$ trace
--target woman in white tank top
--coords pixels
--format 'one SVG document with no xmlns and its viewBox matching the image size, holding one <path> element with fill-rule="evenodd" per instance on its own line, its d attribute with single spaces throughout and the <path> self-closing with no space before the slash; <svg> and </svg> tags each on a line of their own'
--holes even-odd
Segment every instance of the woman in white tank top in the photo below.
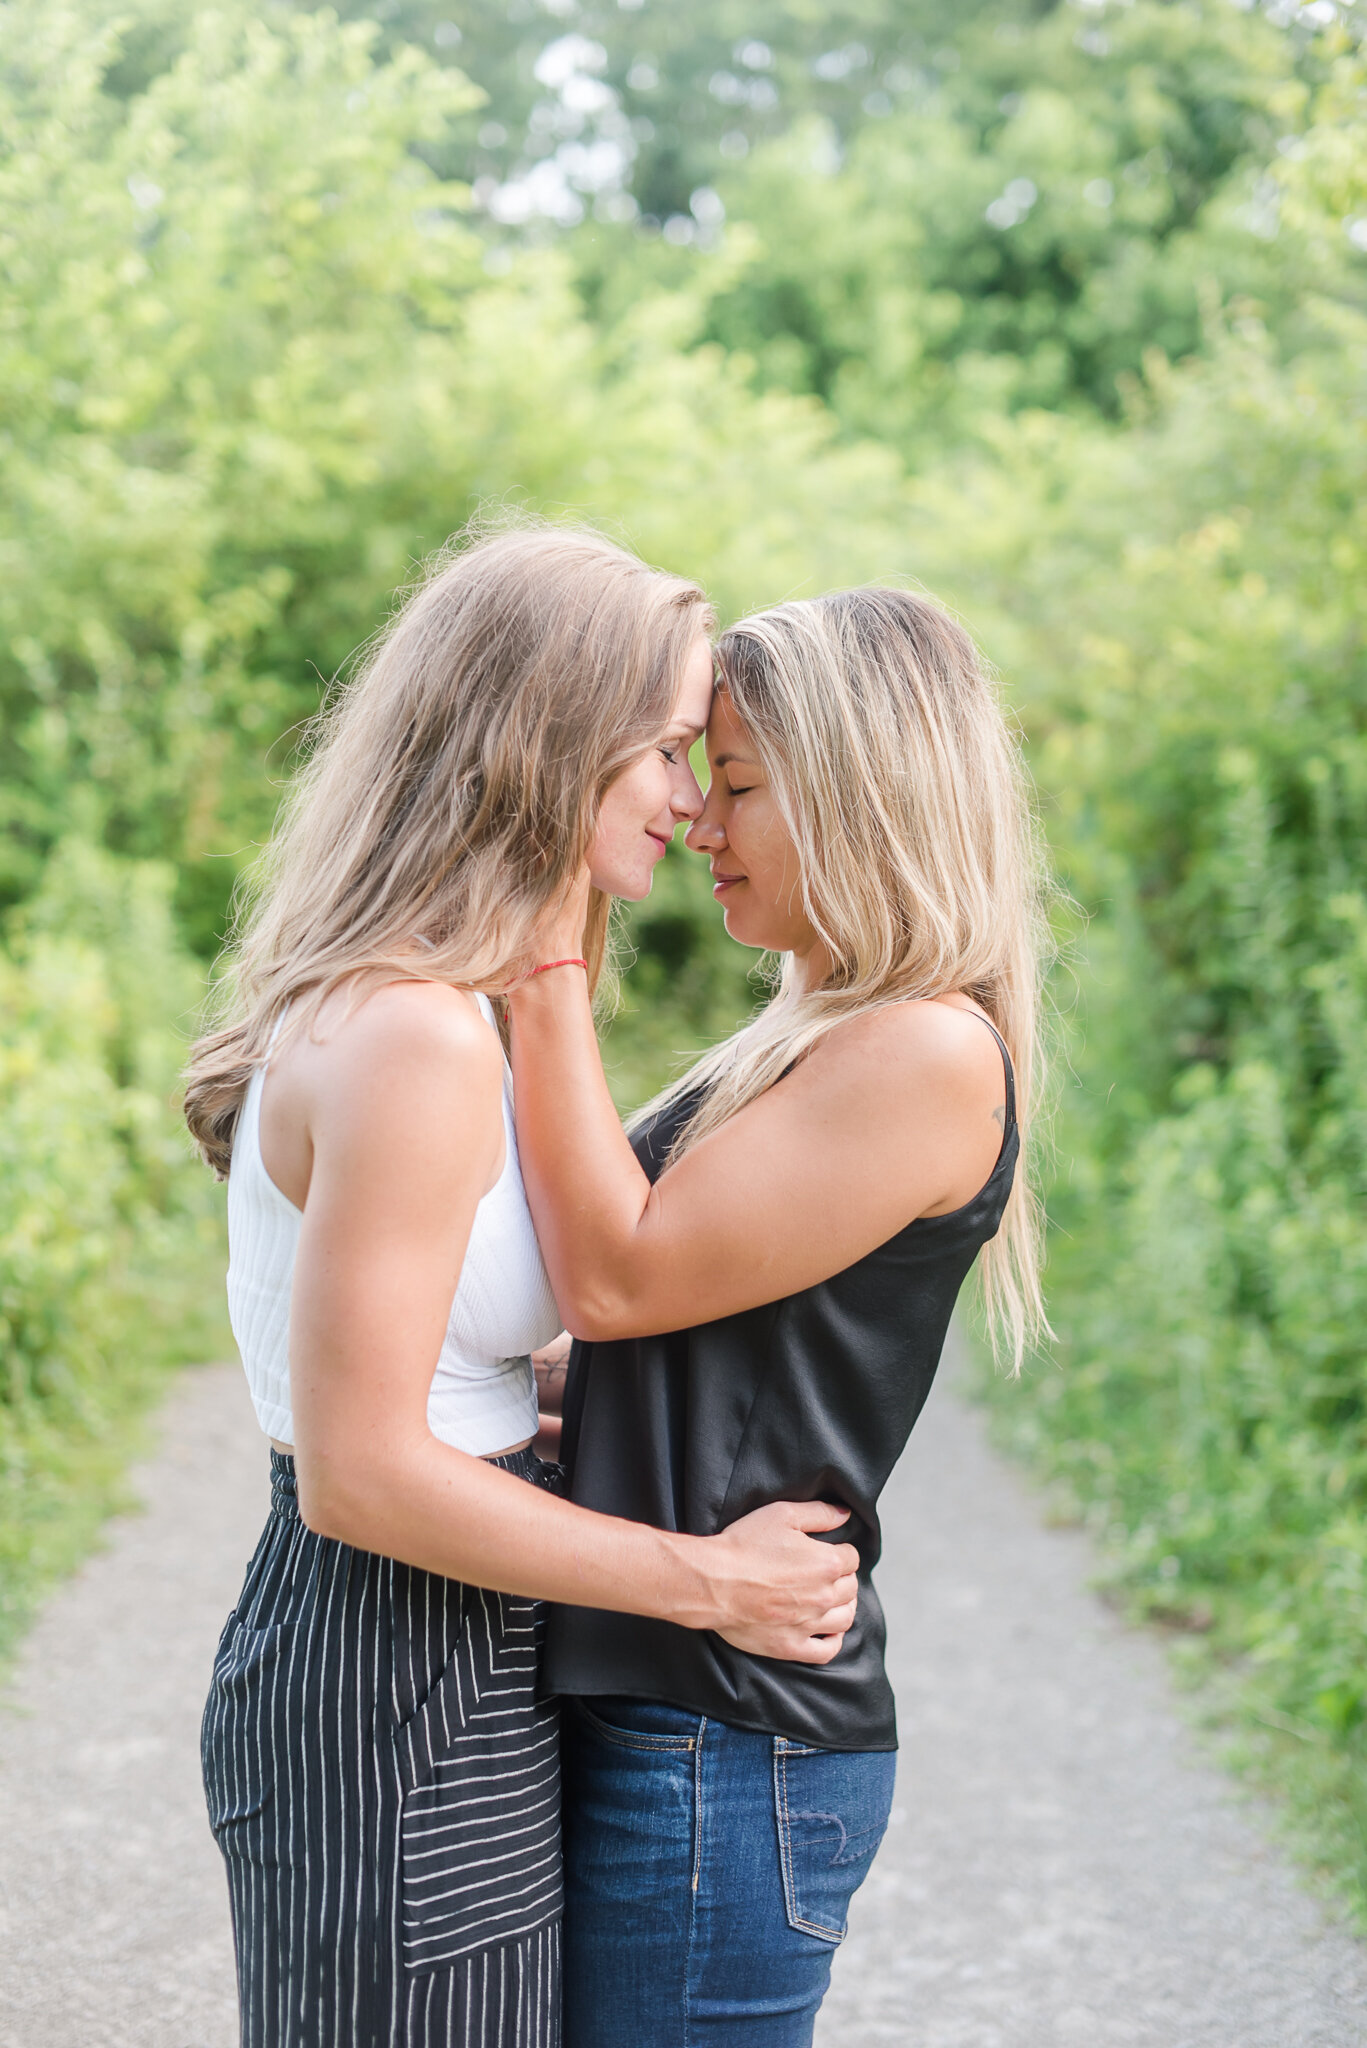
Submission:
<svg viewBox="0 0 1367 2048">
<path fill-rule="evenodd" d="M 701 807 L 687 757 L 711 706 L 710 614 L 697 588 L 654 571 L 593 534 L 525 526 L 475 541 L 436 566 L 325 719 L 236 942 L 227 1014 L 192 1057 L 186 1115 L 207 1160 L 229 1183 L 230 1308 L 260 1426 L 272 1440 L 273 1508 L 215 1661 L 203 1735 L 206 1795 L 230 1879 L 244 2048 L 553 2048 L 559 2040 L 560 1870 L 556 1711 L 535 1694 L 539 1599 L 659 1617 L 767 1656 L 827 1663 L 852 1619 L 854 1551 L 812 1538 L 845 1518 L 817 1503 L 772 1505 L 705 1540 L 585 1511 L 564 1500 L 529 1447 L 537 1418 L 530 1354 L 560 1327 L 522 1190 L 496 998 L 528 974 L 599 974 L 610 895 L 641 898 L 677 823 Z M 541 944 L 586 858 L 595 884 L 584 958 L 562 959 Z"/>
</svg>

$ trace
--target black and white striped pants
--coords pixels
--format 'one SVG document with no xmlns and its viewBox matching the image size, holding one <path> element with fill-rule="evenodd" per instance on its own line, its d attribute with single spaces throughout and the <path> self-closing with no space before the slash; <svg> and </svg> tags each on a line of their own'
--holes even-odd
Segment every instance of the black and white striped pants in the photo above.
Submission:
<svg viewBox="0 0 1367 2048">
<path fill-rule="evenodd" d="M 474 1589 L 312 1534 L 299 1518 L 292 1460 L 272 1451 L 272 1511 L 216 1655 L 201 1746 L 210 1820 L 227 1866 L 236 1950 L 243 2048 L 558 2048 L 561 2040 L 559 1764 L 556 1708 L 534 1696 L 539 1629 L 536 1603 Z M 492 1461 L 532 1479 L 540 1469 L 530 1451 Z"/>
</svg>

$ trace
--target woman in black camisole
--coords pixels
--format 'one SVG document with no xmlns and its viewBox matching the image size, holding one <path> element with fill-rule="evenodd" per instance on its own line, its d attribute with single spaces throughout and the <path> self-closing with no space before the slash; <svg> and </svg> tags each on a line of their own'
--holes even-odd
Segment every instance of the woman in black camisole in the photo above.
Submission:
<svg viewBox="0 0 1367 2048">
<path fill-rule="evenodd" d="M 849 1901 L 880 1843 L 891 1800 L 896 1732 L 872 1570 L 879 1553 L 878 1497 L 928 1394 L 960 1284 L 981 1252 L 989 1313 L 1015 1361 L 1041 1325 L 1035 1226 L 1015 1110 L 1034 1083 L 1038 959 L 1036 853 L 1018 757 L 970 640 L 936 605 L 909 593 L 872 589 L 776 608 L 723 635 L 708 743 L 712 786 L 687 843 L 708 856 L 731 936 L 784 957 L 772 1004 L 621 1132 L 603 1081 L 582 973 L 540 973 L 510 994 L 523 1175 L 558 1302 L 577 1338 L 565 1401 L 564 1452 L 575 1502 L 662 1528 L 705 1534 L 778 1497 L 844 1504 L 861 1565 L 858 1616 L 836 1655 L 822 1667 L 781 1664 L 659 1620 L 564 1605 L 552 1614 L 543 1683 L 566 1700 L 567 2048 L 796 2048 L 809 2041 Z M 577 899 L 549 958 L 576 953 Z"/>
</svg>

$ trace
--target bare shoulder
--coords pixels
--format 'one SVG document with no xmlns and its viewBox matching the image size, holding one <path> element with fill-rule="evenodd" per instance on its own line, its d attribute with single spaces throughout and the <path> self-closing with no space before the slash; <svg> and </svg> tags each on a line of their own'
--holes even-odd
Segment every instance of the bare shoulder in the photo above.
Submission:
<svg viewBox="0 0 1367 2048">
<path fill-rule="evenodd" d="M 486 1090 L 495 1102 L 502 1075 L 502 1050 L 497 1036 L 466 993 L 439 982 L 397 981 L 385 984 L 351 1007 L 341 995 L 322 1010 L 309 1047 L 309 1064 L 318 1082 L 373 1099 L 408 1094 L 416 1088 L 438 1102 L 450 1091 Z"/>
<path fill-rule="evenodd" d="M 323 1007 L 311 1030 L 291 1037 L 268 1068 L 261 1112 L 261 1154 L 276 1185 L 301 1210 L 319 1184 L 352 1203 L 373 1199 L 381 1189 L 392 1211 L 405 1200 L 447 1201 L 444 1178 L 459 1160 L 476 1176 L 494 1167 L 502 1141 L 502 1066 L 499 1039 L 468 997 L 442 983 L 390 983 L 349 1007 L 342 991 Z"/>
<path fill-rule="evenodd" d="M 904 1090 L 960 1099 L 966 1108 L 989 1096 L 995 1105 L 1004 1094 L 1004 1072 L 1001 1048 L 982 1013 L 962 999 L 936 999 L 892 1004 L 838 1025 L 814 1050 L 809 1060 L 814 1073 L 832 1081 L 839 1070 L 848 1085 L 873 1089 L 885 1099 Z"/>
<path fill-rule="evenodd" d="M 808 1111 L 841 1127 L 865 1164 L 871 1164 L 886 1195 L 906 1194 L 906 1218 L 948 1213 L 972 1198 L 986 1182 L 1000 1154 L 1006 1127 L 1006 1084 L 1001 1049 L 982 1013 L 961 998 L 902 1002 L 845 1022 L 831 1031 L 802 1066 L 809 1071 Z"/>
<path fill-rule="evenodd" d="M 383 1044 L 398 1050 L 447 1052 L 456 1051 L 483 1057 L 496 1068 L 502 1063 L 498 1038 L 468 993 L 439 981 L 394 981 L 381 985 L 352 1008 L 340 1025 L 336 1038 L 347 1036 L 374 1049 Z"/>
</svg>

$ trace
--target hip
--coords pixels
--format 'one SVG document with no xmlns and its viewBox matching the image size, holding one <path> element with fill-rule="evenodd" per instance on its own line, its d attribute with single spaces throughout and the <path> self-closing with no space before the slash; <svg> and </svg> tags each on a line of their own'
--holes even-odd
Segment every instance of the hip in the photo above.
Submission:
<svg viewBox="0 0 1367 2048">
<path fill-rule="evenodd" d="M 327 1689 L 344 1675 L 362 1720 L 401 1733 L 419 1715 L 432 1710 L 454 1678 L 453 1660 L 463 1647 L 502 1681 L 505 1698 L 520 1700 L 534 1691 L 544 1627 L 543 1603 L 468 1585 L 314 1533 L 300 1518 L 293 1456 L 271 1449 L 271 1510 L 220 1639 L 217 1669 L 234 1638 L 259 1651 L 271 1644 L 289 1669 L 288 1689 L 308 1694 Z M 540 1485 L 547 1469 L 525 1448 L 489 1461 Z M 445 1703 L 463 1719 L 467 1702 Z"/>
<path fill-rule="evenodd" d="M 832 1953 L 844 1938 L 850 1901 L 870 1868 L 890 1815 L 896 1760 L 890 1751 L 833 1751 L 725 1724 L 666 1704 L 597 1696 L 566 1702 L 564 1755 L 567 1918 L 567 2040 L 570 2048 L 637 2048 L 731 2039 L 738 2025 L 758 2048 L 803 2048 L 827 1984 Z"/>
<path fill-rule="evenodd" d="M 323 1844 L 331 1861 L 365 1872 L 378 1897 L 393 1898 L 405 1968 L 420 1972 L 536 1930 L 560 1911 L 558 1714 L 535 1691 L 542 1621 L 539 1603 L 460 1584 L 316 1535 L 300 1521 L 291 1459 L 272 1455 L 272 1510 L 216 1654 L 201 1733 L 209 1819 L 231 1870 L 305 1871 Z M 499 1461 L 533 1479 L 529 1453 Z"/>
<path fill-rule="evenodd" d="M 541 1685 L 548 1694 L 584 1698 L 609 1695 L 663 1702 L 733 1728 L 824 1749 L 855 1753 L 896 1751 L 896 1709 L 884 1662 L 886 1631 L 881 1605 L 868 1573 L 861 1573 L 856 1618 L 835 1659 L 819 1668 L 752 1656 L 710 1632 L 688 1630 L 660 1619 L 581 1608 L 549 1608 Z"/>
</svg>

